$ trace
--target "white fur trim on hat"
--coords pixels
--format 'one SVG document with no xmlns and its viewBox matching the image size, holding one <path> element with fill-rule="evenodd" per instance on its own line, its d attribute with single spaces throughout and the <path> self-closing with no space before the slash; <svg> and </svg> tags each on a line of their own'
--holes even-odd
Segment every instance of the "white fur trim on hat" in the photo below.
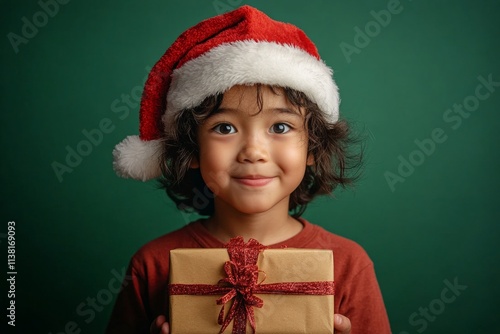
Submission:
<svg viewBox="0 0 500 334">
<path fill-rule="evenodd" d="M 305 93 L 311 101 L 315 102 L 325 114 L 331 123 L 335 123 L 338 119 L 340 101 L 337 86 L 332 77 L 333 71 L 323 61 L 318 59 L 301 49 L 292 45 L 285 45 L 272 42 L 247 40 L 224 44 L 214 48 L 200 56 L 187 62 L 173 72 L 171 85 L 167 97 L 167 108 L 164 119 L 167 129 L 176 113 L 183 109 L 196 107 L 208 96 L 224 92 L 236 84 L 264 84 L 288 87 Z"/>
<path fill-rule="evenodd" d="M 163 151 L 162 144 L 162 140 L 155 140 L 143 141 L 137 136 L 129 136 L 117 145 L 113 151 L 114 162 L 113 163 L 113 167 L 117 174 L 122 177 L 135 179 L 145 181 L 161 176 L 160 158 Z"/>
</svg>

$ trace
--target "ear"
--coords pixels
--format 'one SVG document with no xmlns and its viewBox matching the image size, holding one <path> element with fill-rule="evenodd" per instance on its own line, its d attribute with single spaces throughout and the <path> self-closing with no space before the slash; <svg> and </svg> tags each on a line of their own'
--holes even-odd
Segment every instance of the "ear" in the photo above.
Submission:
<svg viewBox="0 0 500 334">
<path fill-rule="evenodd" d="M 306 164 L 308 166 L 313 166 L 315 164 L 315 160 L 313 155 L 312 153 L 308 153 Z"/>
<path fill-rule="evenodd" d="M 193 156 L 190 162 L 189 167 L 192 169 L 196 169 L 200 167 L 199 161 L 197 157 Z"/>
</svg>

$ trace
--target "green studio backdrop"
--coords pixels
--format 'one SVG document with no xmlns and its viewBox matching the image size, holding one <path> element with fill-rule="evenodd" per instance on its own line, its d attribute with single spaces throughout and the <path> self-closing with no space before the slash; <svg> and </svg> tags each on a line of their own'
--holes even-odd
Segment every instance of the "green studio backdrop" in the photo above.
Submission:
<svg viewBox="0 0 500 334">
<path fill-rule="evenodd" d="M 244 4 L 254 5 L 274 18 L 298 25 L 314 40 L 325 62 L 332 67 L 342 96 L 341 114 L 366 136 L 365 172 L 354 190 L 337 190 L 334 197 L 319 198 L 309 206 L 304 218 L 360 243 L 373 259 L 394 333 L 494 333 L 499 331 L 499 220 L 498 197 L 500 162 L 498 148 L 500 92 L 499 1 L 432 1 L 426 0 L 328 1 L 255 1 L 233 0 L 201 1 L 40 1 L 2 1 L 1 144 L 1 228 L 3 319 L 10 333 L 102 333 L 113 306 L 118 284 L 132 254 L 147 241 L 182 226 L 197 216 L 180 214 L 154 182 L 145 183 L 117 178 L 112 169 L 112 148 L 127 135 L 138 134 L 138 100 L 148 70 L 182 31 L 202 20 Z M 7 259 L 9 221 L 15 221 L 15 328 L 7 325 L 10 304 Z"/>
</svg>

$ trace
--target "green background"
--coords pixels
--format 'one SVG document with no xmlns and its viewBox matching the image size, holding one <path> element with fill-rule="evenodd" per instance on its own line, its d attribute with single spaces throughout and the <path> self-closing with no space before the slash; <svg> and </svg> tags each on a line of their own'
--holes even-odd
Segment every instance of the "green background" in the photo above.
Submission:
<svg viewBox="0 0 500 334">
<path fill-rule="evenodd" d="M 112 308 L 108 285 L 140 246 L 155 237 L 183 226 L 189 218 L 181 215 L 154 182 L 145 183 L 117 178 L 112 169 L 112 148 L 127 135 L 138 133 L 138 109 L 133 99 L 130 107 L 120 101 L 123 94 L 138 94 L 147 71 L 181 32 L 203 19 L 241 4 L 255 5 L 273 18 L 299 25 L 317 45 L 324 61 L 333 67 L 342 98 L 341 113 L 367 135 L 365 175 L 354 190 L 336 191 L 335 198 L 321 198 L 310 205 L 304 217 L 330 230 L 359 242 L 373 258 L 394 333 L 492 333 L 500 331 L 499 209 L 498 196 L 500 163 L 498 141 L 500 86 L 455 128 L 443 119 L 447 109 L 473 99 L 480 76 L 500 82 L 499 1 L 445 1 L 403 0 L 389 23 L 377 30 L 372 11 L 387 10 L 388 1 L 248 1 L 238 0 L 202 1 L 69 1 L 15 52 L 7 34 L 22 34 L 24 16 L 30 21 L 42 10 L 37 1 L 2 1 L 1 88 L 1 250 L 6 255 L 7 221 L 16 221 L 16 277 L 17 333 L 61 333 L 71 320 L 84 333 L 102 333 Z M 59 180 L 51 165 L 56 161 L 64 165 L 68 147 L 74 149 L 86 139 L 82 131 L 96 129 L 104 118 L 110 121 L 109 130 L 85 157 Z M 432 153 L 418 156 L 415 140 L 425 140 L 438 128 L 442 129 L 447 140 L 436 144 Z M 399 156 L 419 164 L 391 189 L 385 177 L 386 172 L 398 173 Z M 455 281 L 468 287 L 450 304 L 439 303 L 445 282 Z M 368 24 L 372 37 L 347 58 L 340 45 L 356 46 L 357 27 L 363 31 Z M 428 320 L 417 314 L 418 326 L 409 322 L 411 314 L 429 306 L 438 314 Z M 79 316 L 77 308 L 90 312 L 89 299 L 100 296 L 102 301 L 93 315 Z M 6 283 L 4 275 L 1 294 L 6 305 Z"/>
</svg>

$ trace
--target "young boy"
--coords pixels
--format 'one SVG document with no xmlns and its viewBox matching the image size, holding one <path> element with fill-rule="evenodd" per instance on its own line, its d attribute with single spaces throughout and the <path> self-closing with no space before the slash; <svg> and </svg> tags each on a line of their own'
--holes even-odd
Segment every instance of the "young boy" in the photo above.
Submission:
<svg viewBox="0 0 500 334">
<path fill-rule="evenodd" d="M 169 250 L 177 248 L 221 248 L 232 237 L 253 238 L 271 248 L 289 247 L 333 250 L 335 258 L 335 333 L 390 333 L 389 323 L 371 261 L 362 248 L 354 242 L 328 232 L 300 217 L 315 195 L 330 193 L 338 185 L 344 186 L 352 181 L 346 174 L 352 158 L 348 153 L 350 139 L 347 124 L 338 119 L 339 96 L 330 69 L 321 60 L 314 45 L 301 30 L 294 26 L 272 20 L 263 13 L 249 6 L 244 6 L 232 12 L 206 20 L 184 32 L 165 53 L 152 70 L 144 89 L 140 113 L 140 136 L 127 137 L 114 151 L 114 166 L 119 175 L 144 180 L 160 177 L 167 193 L 181 210 L 194 211 L 209 218 L 198 220 L 146 244 L 133 256 L 128 271 L 130 281 L 125 281 L 108 326 L 107 333 L 169 333 L 167 287 L 169 271 Z"/>
</svg>

